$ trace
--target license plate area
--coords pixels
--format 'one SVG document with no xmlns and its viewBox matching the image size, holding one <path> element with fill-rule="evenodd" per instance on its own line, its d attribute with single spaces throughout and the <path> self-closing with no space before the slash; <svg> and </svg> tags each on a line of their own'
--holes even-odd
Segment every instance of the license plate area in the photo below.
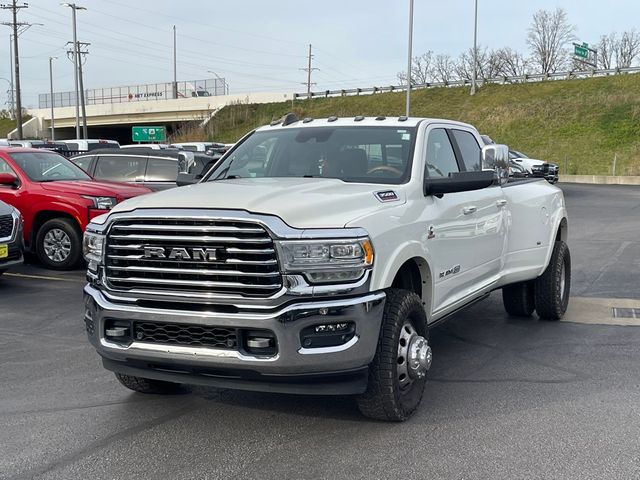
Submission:
<svg viewBox="0 0 640 480">
<path fill-rule="evenodd" d="M 0 259 L 7 258 L 9 254 L 9 249 L 7 244 L 0 244 Z"/>
</svg>

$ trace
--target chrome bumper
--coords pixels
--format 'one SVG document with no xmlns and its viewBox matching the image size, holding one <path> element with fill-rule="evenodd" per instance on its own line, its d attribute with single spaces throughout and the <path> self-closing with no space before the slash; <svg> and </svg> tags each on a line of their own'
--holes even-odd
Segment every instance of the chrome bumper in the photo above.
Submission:
<svg viewBox="0 0 640 480">
<path fill-rule="evenodd" d="M 89 338 L 99 354 L 112 366 L 115 362 L 140 366 L 146 362 L 154 364 L 187 366 L 200 369 L 213 369 L 220 372 L 229 371 L 245 371 L 265 375 L 299 375 L 337 372 L 365 367 L 371 362 L 375 353 L 382 320 L 385 296 L 384 292 L 370 293 L 353 298 L 299 301 L 268 312 L 224 313 L 147 308 L 111 302 L 102 292 L 90 285 L 84 287 L 85 317 L 91 318 L 92 328 L 88 333 Z M 278 350 L 274 356 L 254 356 L 231 350 L 137 342 L 124 346 L 112 342 L 105 338 L 105 319 L 163 322 L 252 329 L 269 330 L 275 334 Z M 355 322 L 356 334 L 349 342 L 339 346 L 320 348 L 303 348 L 300 339 L 300 331 L 306 327 L 332 322 Z"/>
</svg>

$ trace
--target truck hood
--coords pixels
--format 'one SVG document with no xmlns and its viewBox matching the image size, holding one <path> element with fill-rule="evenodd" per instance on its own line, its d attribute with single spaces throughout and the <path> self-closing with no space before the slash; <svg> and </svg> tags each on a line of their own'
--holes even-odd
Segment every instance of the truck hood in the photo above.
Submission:
<svg viewBox="0 0 640 480">
<path fill-rule="evenodd" d="M 406 202 L 406 195 L 400 186 L 349 183 L 336 179 L 306 178 L 243 178 L 208 182 L 164 191 L 132 199 L 116 206 L 111 212 L 124 212 L 138 209 L 171 208 L 244 210 L 253 213 L 277 216 L 294 228 L 341 228 L 352 220 L 369 213 L 374 209 L 380 210 L 393 207 Z M 396 199 L 387 197 L 385 203 L 378 199 L 376 192 L 390 192 L 395 192 Z"/>
<path fill-rule="evenodd" d="M 58 181 L 41 183 L 43 189 L 56 193 L 69 194 L 115 197 L 121 200 L 130 198 L 151 192 L 151 190 L 145 187 L 115 182 L 108 182 L 89 180 L 79 180 L 77 181 Z"/>
</svg>

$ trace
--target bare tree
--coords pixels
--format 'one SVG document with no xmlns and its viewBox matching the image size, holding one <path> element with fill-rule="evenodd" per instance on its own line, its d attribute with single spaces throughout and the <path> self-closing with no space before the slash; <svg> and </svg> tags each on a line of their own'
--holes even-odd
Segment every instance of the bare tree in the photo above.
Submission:
<svg viewBox="0 0 640 480">
<path fill-rule="evenodd" d="M 616 33 L 614 32 L 607 35 L 602 35 L 597 45 L 597 62 L 598 68 L 607 69 L 611 69 L 614 65 L 613 61 L 615 53 L 617 49 L 618 41 Z"/>
<path fill-rule="evenodd" d="M 560 69 L 567 63 L 569 56 L 565 47 L 575 39 L 575 27 L 568 22 L 567 13 L 563 8 L 558 8 L 554 11 L 540 10 L 535 13 L 528 31 L 527 42 L 530 48 L 532 56 L 532 60 L 536 67 L 540 69 L 541 73 L 548 73 L 556 71 Z"/>
<path fill-rule="evenodd" d="M 412 63 L 411 75 L 412 85 L 421 84 L 425 84 L 431 81 L 432 75 L 432 63 L 433 52 L 430 50 L 421 55 L 413 58 Z M 406 71 L 397 73 L 397 77 L 401 85 L 405 85 L 407 83 L 406 76 Z"/>
<path fill-rule="evenodd" d="M 618 68 L 625 68 L 630 67 L 635 59 L 640 53 L 640 36 L 634 28 L 633 30 L 624 32 L 616 44 L 615 53 L 616 63 Z"/>
<path fill-rule="evenodd" d="M 477 79 L 493 78 L 499 75 L 501 68 L 500 63 L 501 61 L 496 51 L 488 51 L 487 48 L 478 47 L 477 54 Z M 473 78 L 474 68 L 474 61 L 473 48 L 462 53 L 455 64 L 455 68 L 456 76 L 461 79 L 470 80 Z"/>
<path fill-rule="evenodd" d="M 450 55 L 446 54 L 438 54 L 435 58 L 433 66 L 433 74 L 434 80 L 442 82 L 448 82 L 454 79 L 455 71 L 455 63 L 452 59 Z"/>
<path fill-rule="evenodd" d="M 500 70 L 498 74 L 504 76 L 522 76 L 528 73 L 529 63 L 522 54 L 514 50 L 509 47 L 505 47 L 494 52 L 499 59 L 499 64 Z"/>
</svg>

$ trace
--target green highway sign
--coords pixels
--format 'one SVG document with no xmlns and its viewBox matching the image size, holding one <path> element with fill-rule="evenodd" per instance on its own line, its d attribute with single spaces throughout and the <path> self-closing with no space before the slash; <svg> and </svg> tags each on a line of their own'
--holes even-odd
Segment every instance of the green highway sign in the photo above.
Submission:
<svg viewBox="0 0 640 480">
<path fill-rule="evenodd" d="M 137 126 L 132 128 L 132 140 L 135 142 L 166 142 L 166 131 L 165 127 L 161 126 Z"/>
<path fill-rule="evenodd" d="M 574 53 L 576 57 L 584 59 L 588 59 L 589 53 L 588 43 L 583 43 L 582 45 L 576 44 L 574 44 Z"/>
</svg>

